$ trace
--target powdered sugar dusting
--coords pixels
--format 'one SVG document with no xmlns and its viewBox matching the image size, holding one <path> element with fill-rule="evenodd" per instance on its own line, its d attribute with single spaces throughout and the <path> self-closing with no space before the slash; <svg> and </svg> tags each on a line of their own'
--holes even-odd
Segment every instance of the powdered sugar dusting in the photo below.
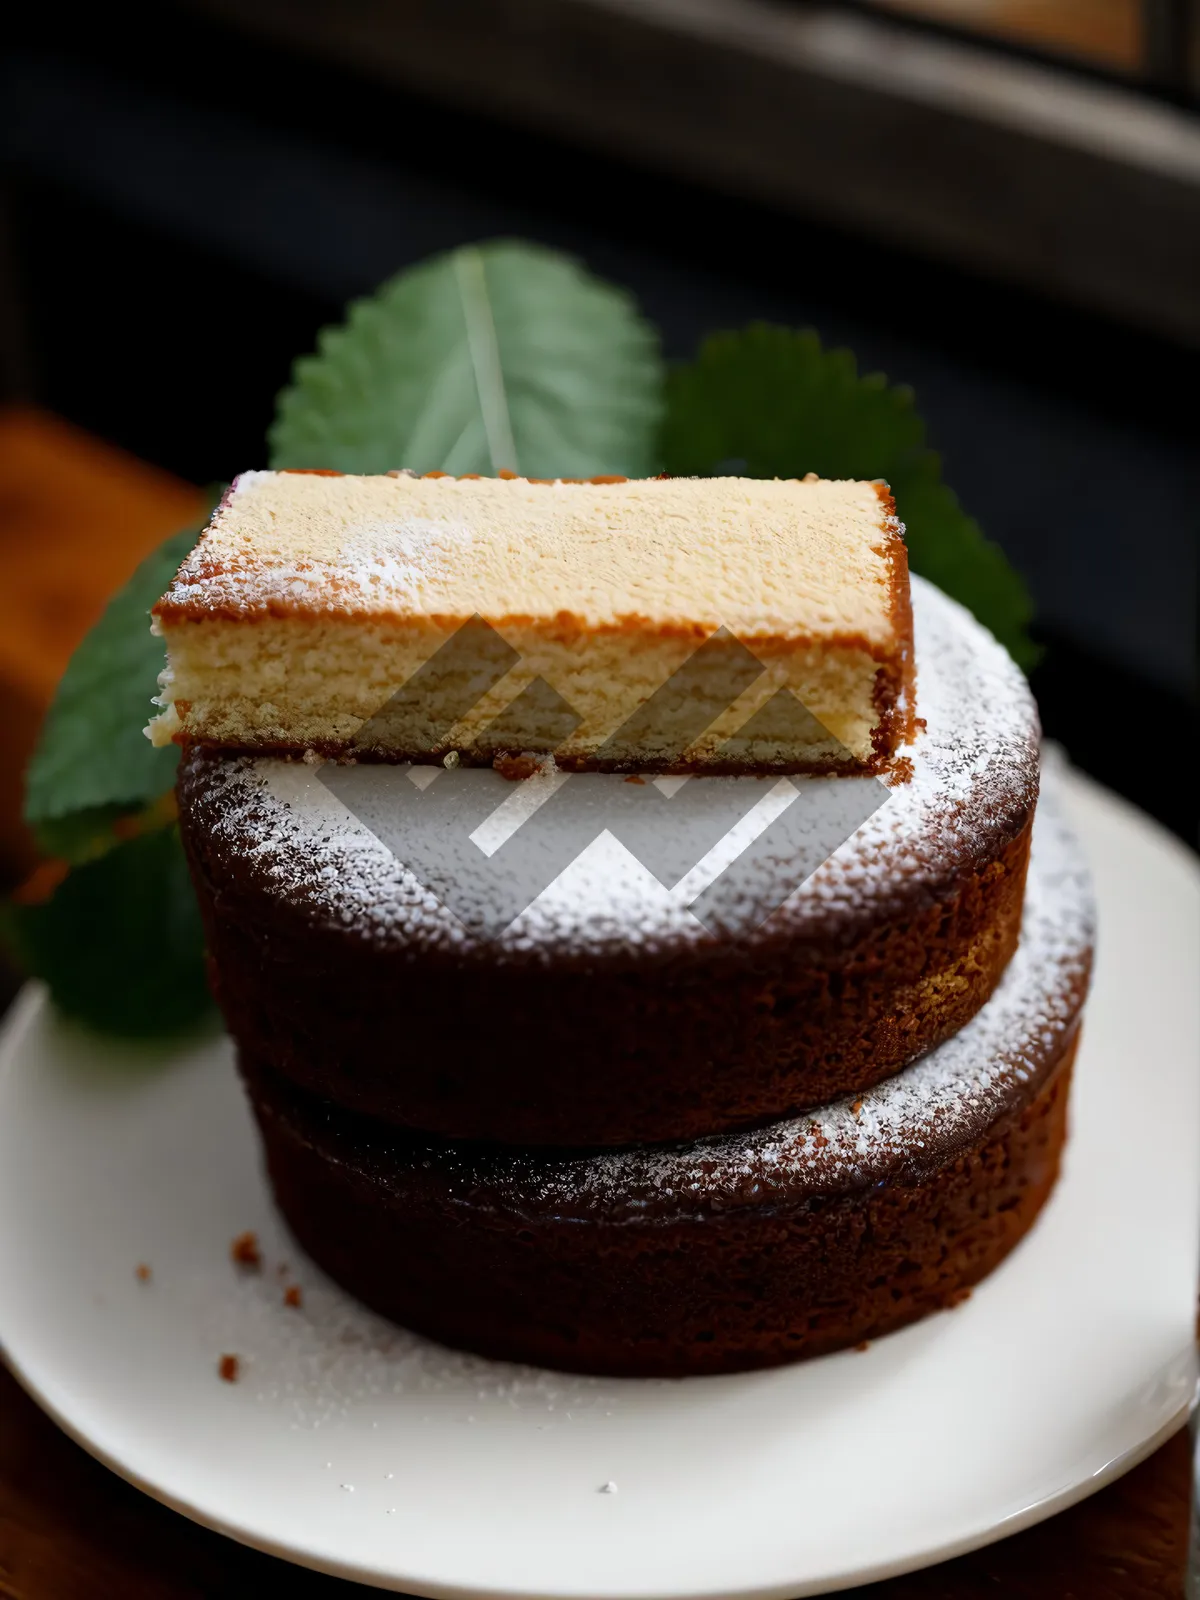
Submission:
<svg viewBox="0 0 1200 1600">
<path fill-rule="evenodd" d="M 294 1430 L 339 1434 L 349 1420 L 382 1412 L 398 1398 L 417 1406 L 424 1402 L 448 1420 L 466 1424 L 480 1415 L 508 1409 L 537 1417 L 543 1431 L 612 1413 L 632 1398 L 619 1382 L 494 1361 L 443 1346 L 387 1321 L 353 1301 L 307 1261 L 300 1270 L 304 1280 L 304 1313 L 287 1311 L 271 1277 L 260 1275 L 216 1283 L 208 1262 L 173 1277 L 167 1287 L 203 1348 L 238 1350 L 240 1361 L 240 1392 L 283 1416 Z M 644 1387 L 667 1387 L 662 1381 L 649 1380 Z"/>
<path fill-rule="evenodd" d="M 245 534 L 239 547 L 232 509 L 234 500 L 276 476 L 271 472 L 242 473 L 223 499 L 212 520 L 209 537 L 200 541 L 183 563 L 169 593 L 170 604 L 188 611 L 245 614 L 281 607 L 301 607 L 311 612 L 342 611 L 350 598 L 379 609 L 421 609 L 426 587 L 460 565 L 474 538 L 472 528 L 462 520 L 410 517 L 390 519 L 343 520 L 321 529 L 323 540 L 310 539 L 314 551 L 304 559 L 263 559 L 271 551 L 260 530 L 257 539 Z M 220 540 L 223 553 L 218 561 L 209 552 Z"/>
<path fill-rule="evenodd" d="M 183 805 L 215 841 L 237 851 L 244 874 L 265 894 L 292 901 L 317 923 L 375 943 L 485 954 L 488 959 L 560 957 L 564 951 L 622 956 L 712 940 L 713 936 L 687 908 L 698 889 L 696 872 L 669 891 L 614 838 L 602 833 L 497 939 L 479 942 L 321 782 L 313 765 L 250 757 L 207 758 L 201 755 L 184 762 Z M 1020 830 L 1037 791 L 1037 719 L 1027 684 L 1008 656 L 964 610 L 925 582 L 913 579 L 919 712 L 927 724 L 910 749 L 912 779 L 889 790 L 885 801 L 753 936 L 828 937 L 839 925 L 887 915 L 888 908 L 925 890 L 935 897 L 955 874 Z M 764 856 L 755 871 L 773 881 L 788 872 L 789 862 Z M 872 778 L 785 779 L 792 784 L 877 784 Z M 473 843 L 464 839 L 464 875 L 471 876 Z M 764 779 L 735 779 L 764 789 Z"/>
<path fill-rule="evenodd" d="M 440 1174 L 452 1194 L 469 1195 L 472 1209 L 490 1206 L 509 1213 L 555 1208 L 561 1217 L 629 1223 L 649 1211 L 656 1223 L 745 1207 L 796 1203 L 811 1194 L 853 1191 L 937 1164 L 973 1142 L 1055 1064 L 1071 1040 L 1086 991 L 1094 932 L 1094 905 L 1087 866 L 1061 812 L 1053 781 L 1038 811 L 1020 947 L 995 993 L 963 1030 L 875 1089 L 749 1133 L 721 1136 L 672 1147 L 633 1147 L 591 1156 L 478 1156 L 465 1147 L 429 1147 L 415 1161 L 427 1174 Z"/>
</svg>

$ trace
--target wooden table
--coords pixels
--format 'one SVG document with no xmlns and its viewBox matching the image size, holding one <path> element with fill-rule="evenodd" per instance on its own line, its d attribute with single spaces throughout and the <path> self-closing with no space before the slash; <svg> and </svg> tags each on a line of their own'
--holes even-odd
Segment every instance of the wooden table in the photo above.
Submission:
<svg viewBox="0 0 1200 1600">
<path fill-rule="evenodd" d="M 107 594 L 154 544 L 188 520 L 199 504 L 199 493 L 37 412 L 10 412 L 0 417 L 0 706 L 22 740 L 29 740 L 74 642 L 102 607 Z M 225 1600 L 283 1592 L 293 1599 L 377 1592 L 296 1569 L 240 1547 L 161 1507 L 87 1456 L 46 1418 L 6 1372 L 0 1369 L 0 1600 Z M 1179 1600 L 1186 1554 L 1190 1474 L 1186 1434 L 1180 1433 L 1147 1462 L 1091 1500 L 999 1545 L 920 1574 L 853 1592 L 867 1600 Z M 16 787 L 0 785 L 0 861 L 21 869 L 30 847 L 18 825 Z"/>
<path fill-rule="evenodd" d="M 207 499 L 201 490 L 137 459 L 51 415 L 30 407 L 0 407 L 0 714 L 5 736 L 4 760 L 0 763 L 0 891 L 34 863 L 33 843 L 20 823 L 22 775 L 42 718 L 76 644 L 104 609 L 107 600 L 151 550 L 200 514 Z"/>
<path fill-rule="evenodd" d="M 360 1586 L 312 1574 L 236 1545 L 155 1503 L 86 1455 L 47 1419 L 7 1373 L 0 1372 L 0 1600 L 224 1600 L 280 1593 L 294 1599 L 377 1594 Z M 1189 1443 L 1184 1430 L 1128 1475 L 1092 1498 L 1021 1535 L 925 1572 L 850 1592 L 860 1600 L 1180 1600 L 1186 1552 L 1189 1496 Z"/>
</svg>

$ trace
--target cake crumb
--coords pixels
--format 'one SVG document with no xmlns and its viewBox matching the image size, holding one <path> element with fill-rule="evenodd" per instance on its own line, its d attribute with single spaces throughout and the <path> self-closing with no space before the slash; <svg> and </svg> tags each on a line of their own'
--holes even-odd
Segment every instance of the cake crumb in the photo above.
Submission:
<svg viewBox="0 0 1200 1600">
<path fill-rule="evenodd" d="M 135 1269 L 135 1276 L 139 1282 L 144 1283 L 150 1282 L 152 1278 L 152 1271 L 149 1265 L 145 1263 L 139 1263 Z"/>
<path fill-rule="evenodd" d="M 859 1097 L 853 1102 L 850 1108 L 852 1114 L 857 1118 L 860 1114 L 864 1103 L 863 1098 Z"/>
<path fill-rule="evenodd" d="M 303 1301 L 301 1288 L 294 1284 L 287 1287 L 283 1299 L 286 1306 L 294 1308 L 301 1308 Z"/>
<path fill-rule="evenodd" d="M 493 768 L 505 779 L 513 782 L 526 780 L 539 772 L 543 763 L 538 757 L 530 754 L 500 755 L 493 760 Z"/>
<path fill-rule="evenodd" d="M 248 1230 L 239 1235 L 232 1241 L 230 1251 L 232 1260 L 239 1266 L 255 1270 L 261 1269 L 262 1259 L 256 1234 Z"/>
<path fill-rule="evenodd" d="M 443 767 L 452 770 L 456 768 L 460 765 L 460 753 L 456 750 L 449 750 L 443 758 Z"/>
<path fill-rule="evenodd" d="M 950 1310 L 955 1309 L 971 1297 L 972 1291 L 970 1287 L 963 1287 L 955 1290 L 949 1295 L 946 1301 L 946 1309 Z"/>
<path fill-rule="evenodd" d="M 617 1494 L 618 1488 L 616 1482 L 609 1480 L 599 1487 L 598 1492 L 602 1494 Z"/>
<path fill-rule="evenodd" d="M 912 780 L 914 773 L 913 761 L 907 756 L 902 756 L 893 761 L 888 779 L 889 786 L 894 787 L 908 783 Z"/>
<path fill-rule="evenodd" d="M 224 1354 L 220 1357 L 218 1372 L 221 1379 L 228 1383 L 234 1383 L 238 1381 L 240 1370 L 240 1359 L 234 1354 Z"/>
<path fill-rule="evenodd" d="M 870 1347 L 870 1340 L 862 1340 L 853 1347 L 855 1352 L 860 1353 L 868 1351 Z"/>
<path fill-rule="evenodd" d="M 641 776 L 637 774 L 630 774 L 624 778 L 625 783 L 644 786 L 646 780 Z"/>
</svg>

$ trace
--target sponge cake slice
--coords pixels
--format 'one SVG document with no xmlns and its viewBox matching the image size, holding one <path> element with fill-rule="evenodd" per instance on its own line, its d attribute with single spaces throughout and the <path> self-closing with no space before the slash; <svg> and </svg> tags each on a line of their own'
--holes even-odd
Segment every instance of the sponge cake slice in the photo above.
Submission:
<svg viewBox="0 0 1200 1600">
<path fill-rule="evenodd" d="M 200 742 L 232 749 L 397 760 L 487 762 L 524 753 L 552 753 L 564 769 L 696 771 L 881 769 L 909 735 L 913 712 L 911 611 L 905 546 L 887 487 L 871 482 L 739 478 L 559 481 L 257 471 L 239 477 L 153 615 L 169 651 L 153 741 Z"/>
</svg>

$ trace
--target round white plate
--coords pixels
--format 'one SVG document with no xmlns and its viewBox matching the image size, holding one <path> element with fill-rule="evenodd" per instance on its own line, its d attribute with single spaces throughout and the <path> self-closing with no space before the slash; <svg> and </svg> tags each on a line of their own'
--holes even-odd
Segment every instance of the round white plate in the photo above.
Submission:
<svg viewBox="0 0 1200 1600">
<path fill-rule="evenodd" d="M 747 1377 L 649 1382 L 583 1379 L 495 1364 L 450 1352 L 392 1328 L 356 1307 L 299 1256 L 274 1217 L 225 1041 L 212 1038 L 164 1060 L 104 1046 L 61 1024 L 32 992 L 11 1017 L 0 1067 L 0 1335 L 15 1373 L 67 1431 L 114 1469 L 181 1512 L 250 1544 L 321 1570 L 420 1595 L 611 1597 L 807 1596 L 913 1569 L 1010 1533 L 1085 1495 L 1150 1451 L 1182 1419 L 1193 1391 L 1195 1282 L 1200 1249 L 1200 873 L 1188 852 L 1124 804 L 1084 780 L 1071 779 L 1069 801 L 1096 872 L 1103 940 L 1074 1091 L 1072 1133 L 1063 1181 L 1031 1237 L 964 1305 L 857 1352 Z M 229 1258 L 230 1240 L 254 1228 L 266 1255 L 261 1273 L 239 1273 Z M 240 1382 L 219 1381 L 221 1354 L 240 1356 Z M 303 1287 L 301 1309 L 283 1304 L 284 1283 Z"/>
</svg>

